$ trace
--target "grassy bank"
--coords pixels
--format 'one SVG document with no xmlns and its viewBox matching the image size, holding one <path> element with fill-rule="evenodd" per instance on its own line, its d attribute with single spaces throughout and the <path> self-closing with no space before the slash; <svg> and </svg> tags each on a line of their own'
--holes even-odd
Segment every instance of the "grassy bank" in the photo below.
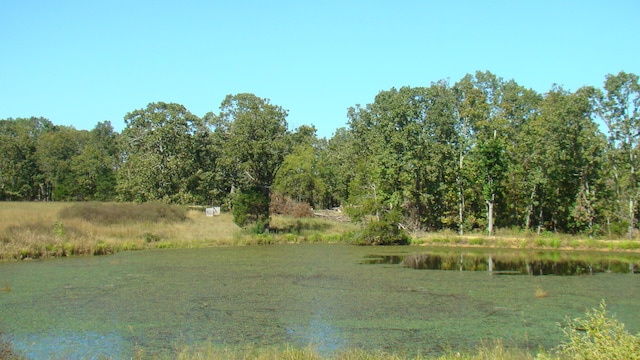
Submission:
<svg viewBox="0 0 640 360">
<path fill-rule="evenodd" d="M 166 248 L 188 248 L 212 246 L 313 242 L 334 242 L 343 241 L 358 227 L 354 225 L 321 219 L 297 219 L 277 217 L 271 222 L 274 234 L 257 235 L 235 226 L 229 213 L 207 218 L 203 210 L 157 204 L 71 203 L 4 202 L 0 207 L 0 260 L 45 258 L 78 255 L 103 255 L 121 251 Z"/>
<path fill-rule="evenodd" d="M 479 347 L 475 353 L 463 353 L 453 352 L 439 357 L 419 356 L 407 356 L 400 354 L 387 353 L 379 351 L 367 351 L 359 349 L 346 350 L 329 357 L 320 355 L 313 347 L 300 349 L 291 347 L 282 349 L 270 348 L 256 349 L 252 348 L 236 350 L 220 349 L 207 345 L 203 346 L 179 349 L 176 358 L 182 360 L 290 360 L 320 360 L 324 359 L 347 360 L 401 360 L 405 359 L 426 360 L 452 360 L 456 359 L 473 360 L 534 360 L 535 356 L 527 352 L 518 350 L 508 349 L 500 343 Z M 140 354 L 140 358 L 144 358 L 144 354 Z"/>
<path fill-rule="evenodd" d="M 165 248 L 187 248 L 217 246 L 288 243 L 338 242 L 350 243 L 361 228 L 355 224 L 332 220 L 328 218 L 311 218 L 299 219 L 277 216 L 273 217 L 271 224 L 271 233 L 258 235 L 235 226 L 229 213 L 207 218 L 203 210 L 157 204 L 83 203 L 65 203 L 5 202 L 0 205 L 0 260 L 45 258 L 78 255 L 98 255 L 115 253 L 120 251 Z M 532 249 L 558 249 L 640 251 L 640 240 L 619 239 L 615 240 L 587 238 L 546 232 L 540 235 L 528 232 L 502 231 L 492 237 L 475 234 L 460 236 L 450 231 L 412 234 L 413 245 L 486 247 Z"/>
<path fill-rule="evenodd" d="M 452 246 L 499 248 L 522 249 L 550 249 L 614 251 L 640 251 L 640 239 L 623 239 L 591 238 L 579 235 L 564 234 L 549 232 L 538 234 L 534 232 L 505 230 L 498 230 L 495 235 L 490 237 L 482 234 L 472 233 L 461 236 L 452 231 L 444 231 L 433 233 L 414 233 L 412 244 L 428 246 Z"/>
</svg>

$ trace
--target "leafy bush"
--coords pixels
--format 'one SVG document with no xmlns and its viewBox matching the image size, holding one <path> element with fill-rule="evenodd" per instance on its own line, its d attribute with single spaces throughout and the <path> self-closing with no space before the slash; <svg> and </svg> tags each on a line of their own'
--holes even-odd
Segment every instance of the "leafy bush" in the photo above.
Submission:
<svg viewBox="0 0 640 360">
<path fill-rule="evenodd" d="M 629 223 L 625 221 L 619 221 L 617 222 L 613 222 L 609 225 L 609 229 L 608 229 L 612 236 L 620 237 L 628 234 L 629 228 Z"/>
<path fill-rule="evenodd" d="M 580 318 L 568 321 L 568 325 L 563 330 L 564 334 L 569 339 L 560 346 L 561 353 L 573 359 L 620 359 L 635 360 L 640 359 L 640 334 L 635 336 L 627 332 L 623 324 L 613 317 L 607 318 L 606 304 L 604 300 L 600 304 L 599 309 L 594 309 L 586 312 L 586 318 Z"/>
<path fill-rule="evenodd" d="M 260 233 L 264 231 L 269 225 L 269 214 L 270 198 L 267 190 L 257 186 L 255 186 L 240 191 L 233 201 L 233 207 L 232 211 L 234 223 L 240 227 L 244 227 L 250 224 L 254 224 L 262 229 Z"/>
<path fill-rule="evenodd" d="M 398 212 L 391 212 L 385 214 L 381 219 L 369 222 L 365 227 L 360 235 L 356 239 L 356 243 L 360 245 L 405 245 L 409 244 L 411 239 L 404 229 L 401 228 L 399 220 L 402 215 Z"/>
<path fill-rule="evenodd" d="M 157 242 L 158 242 L 161 240 L 161 236 L 150 232 L 145 232 L 143 235 L 144 240 L 148 243 Z"/>
</svg>

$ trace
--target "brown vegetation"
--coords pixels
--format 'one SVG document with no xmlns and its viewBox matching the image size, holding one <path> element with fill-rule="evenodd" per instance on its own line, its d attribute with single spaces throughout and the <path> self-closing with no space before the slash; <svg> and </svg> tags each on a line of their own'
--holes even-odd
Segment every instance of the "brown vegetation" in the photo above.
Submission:
<svg viewBox="0 0 640 360">
<path fill-rule="evenodd" d="M 212 217 L 205 216 L 204 209 L 190 209 L 156 203 L 140 205 L 131 203 L 70 203 L 40 202 L 4 202 L 0 208 L 0 260 L 16 260 L 81 255 L 103 255 L 125 250 L 136 250 L 158 248 L 183 248 L 213 246 L 312 242 L 334 242 L 343 241 L 358 227 L 352 224 L 343 224 L 329 220 L 313 218 L 297 218 L 281 215 L 273 216 L 271 223 L 272 233 L 259 236 L 246 232 L 233 223 L 231 214 L 226 213 Z"/>
<path fill-rule="evenodd" d="M 271 214 L 277 215 L 281 215 L 290 216 L 295 218 L 299 218 L 310 217 L 314 215 L 312 207 L 308 203 L 304 202 L 299 202 L 294 200 L 289 197 L 274 193 L 275 194 L 271 194 L 271 199 L 270 206 L 269 210 Z"/>
</svg>

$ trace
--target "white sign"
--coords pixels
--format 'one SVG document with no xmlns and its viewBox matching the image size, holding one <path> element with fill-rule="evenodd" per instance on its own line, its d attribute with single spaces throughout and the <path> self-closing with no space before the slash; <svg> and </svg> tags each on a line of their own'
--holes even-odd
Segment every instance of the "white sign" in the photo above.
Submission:
<svg viewBox="0 0 640 360">
<path fill-rule="evenodd" d="M 206 208 L 206 216 L 213 217 L 211 216 L 216 216 L 220 215 L 220 207 L 214 207 L 210 208 Z"/>
</svg>

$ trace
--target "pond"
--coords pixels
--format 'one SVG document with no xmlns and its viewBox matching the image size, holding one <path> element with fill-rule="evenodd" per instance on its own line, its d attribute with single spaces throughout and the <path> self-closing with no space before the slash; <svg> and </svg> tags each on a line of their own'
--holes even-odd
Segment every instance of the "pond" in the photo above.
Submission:
<svg viewBox="0 0 640 360">
<path fill-rule="evenodd" d="M 342 245 L 306 244 L 125 252 L 110 256 L 0 263 L 0 331 L 30 358 L 128 358 L 139 348 L 148 356 L 171 358 L 177 346 L 210 342 L 222 347 L 263 346 L 286 344 L 302 347 L 313 345 L 324 355 L 347 348 L 377 349 L 408 354 L 441 354 L 449 349 L 464 350 L 473 348 L 483 341 L 501 338 L 506 346 L 535 349 L 555 347 L 563 337 L 559 324 L 567 317 L 579 317 L 605 299 L 609 310 L 635 334 L 640 330 L 640 277 L 635 270 L 640 266 L 640 254 L 537 253 L 431 249 L 412 247 L 361 247 Z M 527 259 L 528 263 L 555 258 L 576 262 L 581 258 L 593 264 L 599 258 L 611 264 L 624 263 L 628 271 L 579 272 L 580 276 L 499 276 L 504 259 Z M 459 271 L 416 270 L 410 267 L 413 259 L 437 258 Z M 460 271 L 460 263 L 475 264 L 480 271 Z M 494 264 L 491 273 L 483 263 L 490 253 Z M 536 296 L 539 289 L 544 289 L 545 297 Z"/>
</svg>

